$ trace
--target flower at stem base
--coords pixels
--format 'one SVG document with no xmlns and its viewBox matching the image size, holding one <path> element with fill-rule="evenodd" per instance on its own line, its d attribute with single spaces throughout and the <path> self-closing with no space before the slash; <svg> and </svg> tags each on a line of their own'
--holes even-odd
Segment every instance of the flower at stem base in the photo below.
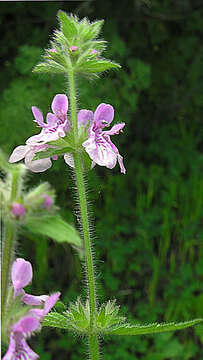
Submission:
<svg viewBox="0 0 203 360">
<path fill-rule="evenodd" d="M 10 336 L 10 341 L 8 349 L 2 360 L 22 360 L 27 359 L 34 360 L 38 358 L 39 357 L 28 345 L 25 339 L 34 331 L 40 326 L 39 320 L 37 318 L 29 316 L 24 316 L 26 317 L 21 318 L 17 323 L 12 326 L 12 330 Z"/>
<path fill-rule="evenodd" d="M 60 295 L 60 292 L 58 292 L 49 296 L 47 295 L 36 296 L 28 294 L 22 289 L 31 282 L 33 274 L 31 263 L 21 258 L 17 258 L 14 262 L 12 266 L 11 273 L 11 278 L 14 290 L 14 299 L 11 301 L 19 301 L 21 306 L 26 307 L 22 304 L 30 305 L 29 306 L 27 313 L 22 317 L 15 322 L 13 317 L 13 313 L 11 319 L 9 317 L 9 311 L 7 315 L 10 337 L 10 341 L 8 349 L 2 360 L 23 360 L 27 359 L 34 360 L 38 358 L 38 355 L 27 345 L 26 339 L 30 337 L 32 333 L 36 331 L 40 331 L 41 327 L 41 322 L 46 314 L 47 314 L 56 303 Z M 30 309 L 30 306 L 38 306 L 36 307 Z M 11 320 L 12 319 L 14 323 L 10 325 Z M 8 304 L 8 310 L 9 308 L 9 302 Z"/>
</svg>

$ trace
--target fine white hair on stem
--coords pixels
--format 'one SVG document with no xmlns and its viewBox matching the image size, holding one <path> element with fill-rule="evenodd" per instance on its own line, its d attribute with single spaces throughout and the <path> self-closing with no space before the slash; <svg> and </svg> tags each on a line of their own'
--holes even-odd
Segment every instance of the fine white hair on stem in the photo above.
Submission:
<svg viewBox="0 0 203 360">
<path fill-rule="evenodd" d="M 92 205 L 90 201 L 88 199 L 88 192 L 89 192 L 87 180 L 87 176 L 83 171 L 83 176 L 85 187 L 85 191 L 87 203 L 88 213 L 88 225 L 91 242 L 91 250 L 93 262 L 94 279 L 98 278 L 97 277 L 96 273 L 96 269 L 94 260 L 95 256 L 95 252 L 92 239 L 93 240 L 95 238 L 95 234 L 93 222 L 93 216 Z M 78 193 L 76 180 L 76 176 L 74 170 L 75 169 L 71 169 L 72 178 L 73 178 L 75 185 L 73 185 L 73 195 L 75 206 L 75 213 L 79 230 L 81 235 L 82 240 L 83 238 L 83 232 L 81 220 L 80 209 L 80 202 L 78 197 Z M 86 290 L 87 294 L 89 291 L 88 280 L 88 276 L 86 267 L 86 263 L 84 261 L 83 266 L 83 270 L 85 275 L 84 279 L 84 283 Z M 97 291 L 97 285 L 95 281 L 95 288 Z M 97 297 L 95 300 L 97 305 Z"/>
</svg>

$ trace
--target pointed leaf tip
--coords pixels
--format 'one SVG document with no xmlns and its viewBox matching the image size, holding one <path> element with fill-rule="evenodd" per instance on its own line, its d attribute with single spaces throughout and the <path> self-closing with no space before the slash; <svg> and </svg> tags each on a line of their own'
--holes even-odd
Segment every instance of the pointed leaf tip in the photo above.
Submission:
<svg viewBox="0 0 203 360">
<path fill-rule="evenodd" d="M 76 19 L 78 18 L 72 16 L 68 16 L 64 11 L 59 10 L 58 15 L 61 27 L 61 29 L 63 33 L 67 39 L 67 40 L 71 40 L 77 33 L 77 24 Z"/>
<path fill-rule="evenodd" d="M 76 70 L 79 72 L 84 73 L 97 73 L 106 71 L 112 69 L 119 69 L 121 66 L 118 64 L 114 62 L 107 60 L 100 60 L 95 59 L 87 61 L 88 60 L 81 64 L 80 65 Z"/>
<path fill-rule="evenodd" d="M 104 333 L 111 335 L 140 335 L 147 334 L 160 333 L 170 331 L 174 331 L 183 329 L 188 327 L 193 326 L 203 321 L 203 319 L 193 319 L 193 320 L 177 323 L 171 322 L 173 323 L 159 323 L 161 324 L 156 323 L 147 325 L 136 325 L 124 324 L 120 326 L 115 327 L 110 330 L 109 330 Z"/>
</svg>

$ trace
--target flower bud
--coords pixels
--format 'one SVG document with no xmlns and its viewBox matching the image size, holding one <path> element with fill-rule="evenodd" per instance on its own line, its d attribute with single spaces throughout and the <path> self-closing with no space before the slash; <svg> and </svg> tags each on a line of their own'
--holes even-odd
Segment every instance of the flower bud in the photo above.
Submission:
<svg viewBox="0 0 203 360">
<path fill-rule="evenodd" d="M 44 200 L 43 205 L 42 203 L 43 208 L 48 209 L 46 210 L 50 210 L 50 209 L 52 206 L 54 202 L 52 198 L 48 195 L 46 194 L 41 195 L 43 196 Z"/>
<path fill-rule="evenodd" d="M 78 50 L 78 47 L 76 46 L 72 46 L 68 49 L 72 52 L 74 52 Z"/>
<path fill-rule="evenodd" d="M 25 215 L 26 211 L 26 207 L 25 209 L 24 205 L 21 204 L 16 202 L 13 202 L 11 209 L 11 213 L 15 216 L 17 217 L 21 217 Z"/>
</svg>

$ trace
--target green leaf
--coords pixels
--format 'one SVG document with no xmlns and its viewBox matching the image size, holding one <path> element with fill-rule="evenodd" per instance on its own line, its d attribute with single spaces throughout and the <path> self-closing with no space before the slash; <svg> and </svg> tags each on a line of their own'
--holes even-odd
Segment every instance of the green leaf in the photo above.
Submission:
<svg viewBox="0 0 203 360">
<path fill-rule="evenodd" d="M 54 216 L 44 217 L 28 219 L 25 225 L 28 230 L 36 234 L 44 235 L 49 237 L 55 240 L 60 243 L 65 242 L 72 244 L 77 247 L 81 249 L 82 243 L 78 233 L 74 227 L 66 222 L 58 215 Z"/>
<path fill-rule="evenodd" d="M 69 308 L 64 314 L 67 318 L 71 328 L 81 333 L 86 333 L 88 328 L 89 328 L 90 318 L 90 312 L 89 303 L 87 300 L 85 304 L 81 303 L 80 299 L 76 299 L 78 300 L 74 303 L 71 303 Z"/>
<path fill-rule="evenodd" d="M 109 301 L 105 304 L 102 304 L 100 308 L 96 317 L 96 323 L 98 331 L 104 330 L 104 332 L 108 331 L 108 329 L 112 329 L 112 326 L 120 326 L 125 320 L 125 318 L 120 316 L 119 315 L 119 306 L 116 305 L 115 300 L 113 301 Z"/>
<path fill-rule="evenodd" d="M 65 12 L 61 11 L 58 12 L 59 20 L 61 25 L 61 29 L 63 33 L 67 39 L 67 40 L 71 40 L 76 34 L 77 36 L 77 28 L 76 24 L 77 22 L 77 18 L 75 18 L 72 16 L 68 16 Z"/>
<path fill-rule="evenodd" d="M 102 60 L 94 59 L 92 60 L 86 61 L 81 64 L 80 66 L 76 67 L 76 71 L 84 73 L 96 73 L 105 71 L 111 69 L 117 69 L 121 67 L 119 64 L 106 60 Z"/>
<path fill-rule="evenodd" d="M 194 325 L 199 323 L 203 321 L 203 319 L 195 319 L 189 321 L 178 323 L 173 323 L 175 322 L 169 323 L 164 323 L 160 324 L 156 323 L 147 325 L 136 325 L 124 324 L 111 330 L 105 331 L 106 334 L 113 335 L 137 335 L 148 334 L 159 333 L 169 331 L 174 331 L 183 329 Z"/>
<path fill-rule="evenodd" d="M 46 151 L 42 151 L 36 154 L 34 158 L 34 160 L 37 160 L 52 157 L 50 156 L 59 155 L 59 156 L 73 151 L 74 150 L 70 147 L 65 147 L 61 149 L 54 148 L 56 149 L 52 148 L 51 148 Z"/>
<path fill-rule="evenodd" d="M 42 325 L 45 326 L 53 327 L 58 328 L 65 329 L 69 329 L 70 326 L 69 325 L 67 317 L 66 317 L 59 313 L 55 312 L 50 312 L 52 313 L 47 314 L 44 319 Z"/>
<path fill-rule="evenodd" d="M 104 20 L 100 20 L 95 22 L 94 22 L 90 25 L 90 29 L 91 39 L 95 39 L 99 34 L 104 23 Z"/>
<path fill-rule="evenodd" d="M 61 65 L 52 60 L 47 61 L 49 62 L 40 63 L 34 67 L 33 72 L 40 73 L 56 73 L 54 74 L 62 73 L 66 73 L 66 69 Z"/>
<path fill-rule="evenodd" d="M 79 32 L 84 42 L 85 41 L 92 40 L 96 38 L 99 34 L 104 21 L 103 20 L 94 22 L 95 23 L 90 23 L 85 19 L 84 19 L 80 22 L 79 27 Z"/>
<path fill-rule="evenodd" d="M 55 44 L 52 46 L 55 46 L 56 50 L 56 52 L 47 51 L 47 54 L 44 56 L 45 62 L 46 60 L 48 64 L 50 60 L 51 61 L 52 61 L 60 65 L 65 68 L 66 68 L 68 63 L 65 56 L 61 53 L 60 49 Z"/>
</svg>

